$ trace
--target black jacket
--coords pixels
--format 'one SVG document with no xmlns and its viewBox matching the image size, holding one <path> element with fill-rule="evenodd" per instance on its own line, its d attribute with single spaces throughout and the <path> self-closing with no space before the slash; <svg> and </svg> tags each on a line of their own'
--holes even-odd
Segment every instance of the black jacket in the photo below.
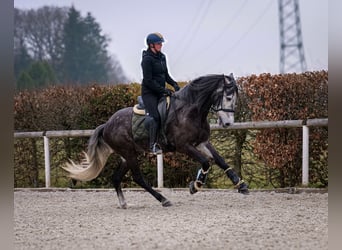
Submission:
<svg viewBox="0 0 342 250">
<path fill-rule="evenodd" d="M 165 88 L 165 84 L 166 82 L 174 87 L 177 86 L 177 82 L 172 79 L 169 75 L 166 62 L 166 58 L 164 54 L 160 52 L 156 54 L 149 49 L 142 52 L 142 60 L 141 64 L 143 73 L 142 90 L 142 95 L 152 93 L 158 96 L 162 96 L 164 92 Z"/>
</svg>

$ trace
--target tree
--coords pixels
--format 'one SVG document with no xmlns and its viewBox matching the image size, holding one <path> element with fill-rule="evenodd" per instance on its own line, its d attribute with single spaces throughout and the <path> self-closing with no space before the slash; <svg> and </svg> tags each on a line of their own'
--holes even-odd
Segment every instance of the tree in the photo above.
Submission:
<svg viewBox="0 0 342 250">
<path fill-rule="evenodd" d="M 54 72 L 51 67 L 47 62 L 34 62 L 36 63 L 32 63 L 28 69 L 24 71 L 22 71 L 18 79 L 17 83 L 17 87 L 19 90 L 36 88 L 45 87 L 52 84 L 56 81 L 56 78 Z"/>
<path fill-rule="evenodd" d="M 45 6 L 36 10 L 32 9 L 26 11 L 22 11 L 17 9 L 15 11 L 15 39 L 25 41 L 25 45 L 28 49 L 29 53 L 35 61 L 40 61 L 45 60 L 51 62 L 54 69 L 58 69 L 57 65 L 60 60 L 63 47 L 62 41 L 63 29 L 64 24 L 67 17 L 68 9 L 64 7 L 64 8 L 48 6 Z"/>
<path fill-rule="evenodd" d="M 84 20 L 85 32 L 84 47 L 85 53 L 84 53 L 87 57 L 86 63 L 84 66 L 84 72 L 83 77 L 84 81 L 93 81 L 108 82 L 108 63 L 110 59 L 108 55 L 107 50 L 109 39 L 105 36 L 101 34 L 101 30 L 100 26 L 91 15 L 90 13 L 87 13 L 87 16 Z"/>
<path fill-rule="evenodd" d="M 21 72 L 22 71 L 27 69 L 32 62 L 33 60 L 31 56 L 29 54 L 28 49 L 25 43 L 24 26 L 23 16 L 23 12 L 15 8 L 14 13 L 14 17 L 15 15 L 14 22 L 15 26 L 14 31 L 14 70 L 15 78 L 18 79 Z"/>
<path fill-rule="evenodd" d="M 24 89 L 29 89 L 33 87 L 34 86 L 34 82 L 30 76 L 27 71 L 22 71 L 17 80 L 17 89 L 21 90 Z"/>
<path fill-rule="evenodd" d="M 81 52 L 83 50 L 81 49 L 84 31 L 83 32 L 84 27 L 82 23 L 81 16 L 79 12 L 73 7 L 71 7 L 68 14 L 68 18 L 64 26 L 63 33 L 63 39 L 64 49 L 62 58 L 63 64 L 63 73 L 64 79 L 70 82 L 79 82 L 79 76 L 81 73 L 82 64 L 83 56 Z"/>
<path fill-rule="evenodd" d="M 118 61 L 115 55 L 111 55 L 109 60 L 107 64 L 109 82 L 116 84 L 121 83 L 126 83 L 129 81 L 124 72 L 120 63 L 117 63 Z"/>
<path fill-rule="evenodd" d="M 68 19 L 65 24 L 64 29 L 64 40 L 65 48 L 63 57 L 64 71 L 64 76 L 67 81 L 84 84 L 92 82 L 108 82 L 112 62 L 107 50 L 109 38 L 101 34 L 101 29 L 99 24 L 95 20 L 89 12 L 84 20 L 78 11 L 73 7 L 71 7 L 68 15 Z"/>
<path fill-rule="evenodd" d="M 84 19 L 75 8 L 45 6 L 41 8 L 26 10 L 14 9 L 14 63 L 16 80 L 18 81 L 20 74 L 27 70 L 32 63 L 44 61 L 50 65 L 50 70 L 54 71 L 56 79 L 54 82 L 63 84 L 84 83 L 92 82 L 103 83 L 122 83 L 127 81 L 120 64 L 116 58 L 109 56 L 107 50 L 109 38 L 101 34 L 101 30 L 100 26 L 91 15 L 89 12 Z"/>
<path fill-rule="evenodd" d="M 17 48 L 17 50 L 14 50 L 14 73 L 16 78 L 18 78 L 21 72 L 28 69 L 28 68 L 33 61 L 33 60 L 29 54 L 28 55 L 28 51 L 25 45 L 21 39 L 20 44 Z"/>
</svg>

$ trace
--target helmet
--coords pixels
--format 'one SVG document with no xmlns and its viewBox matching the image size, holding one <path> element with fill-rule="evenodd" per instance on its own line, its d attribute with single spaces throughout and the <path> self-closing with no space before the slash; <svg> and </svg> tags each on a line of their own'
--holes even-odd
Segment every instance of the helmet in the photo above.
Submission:
<svg viewBox="0 0 342 250">
<path fill-rule="evenodd" d="M 163 37 L 160 33 L 156 32 L 154 33 L 152 33 L 147 36 L 146 41 L 147 45 L 156 43 L 160 43 L 164 42 L 164 38 Z"/>
</svg>

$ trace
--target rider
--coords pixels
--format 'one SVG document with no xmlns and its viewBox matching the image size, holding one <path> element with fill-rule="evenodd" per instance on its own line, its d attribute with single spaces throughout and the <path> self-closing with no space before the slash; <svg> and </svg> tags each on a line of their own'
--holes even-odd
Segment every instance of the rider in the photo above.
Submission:
<svg viewBox="0 0 342 250">
<path fill-rule="evenodd" d="M 179 88 L 178 83 L 171 78 L 168 72 L 165 55 L 161 52 L 162 44 L 164 40 L 163 36 L 159 33 L 152 33 L 147 36 L 146 41 L 148 48 L 143 51 L 141 64 L 143 75 L 141 94 L 146 110 L 146 124 L 149 130 L 150 144 L 149 142 L 150 149 L 153 154 L 159 154 L 162 152 L 157 143 L 157 132 L 159 128 L 160 119 L 158 111 L 158 102 L 163 96 L 172 94 L 171 90 L 170 90 L 165 87 L 165 83 L 172 85 L 176 92 Z"/>
</svg>

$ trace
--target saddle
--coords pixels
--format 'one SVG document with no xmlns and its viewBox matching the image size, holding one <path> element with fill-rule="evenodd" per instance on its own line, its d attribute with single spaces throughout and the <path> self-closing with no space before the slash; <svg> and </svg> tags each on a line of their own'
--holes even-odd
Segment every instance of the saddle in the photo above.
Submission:
<svg viewBox="0 0 342 250">
<path fill-rule="evenodd" d="M 158 110 L 161 117 L 161 120 L 163 120 L 162 116 L 165 112 L 169 110 L 171 100 L 170 96 L 165 97 L 167 98 L 163 97 L 161 100 L 158 105 Z M 145 116 L 146 114 L 145 110 L 145 106 L 143 102 L 143 100 L 141 96 L 138 96 L 137 100 L 138 102 L 138 104 L 134 105 L 133 110 L 134 114 L 139 115 Z"/>
<path fill-rule="evenodd" d="M 143 100 L 141 96 L 138 96 L 137 101 L 138 99 L 138 104 L 134 105 L 133 109 L 133 113 L 137 115 L 142 115 L 143 117 L 146 113 L 145 110 L 145 106 L 143 102 Z"/>
<path fill-rule="evenodd" d="M 148 131 L 145 126 L 144 124 L 146 112 L 145 113 L 145 108 L 142 97 L 138 95 L 138 104 L 134 105 L 133 108 L 132 127 L 132 131 L 133 137 L 135 141 L 139 141 L 143 140 L 148 139 L 149 135 Z M 161 124 L 160 125 L 159 132 L 160 138 L 166 145 L 167 141 L 165 133 L 165 124 L 170 106 L 171 102 L 171 99 L 168 95 L 167 97 L 163 97 L 160 101 L 158 105 L 158 110 L 160 117 Z"/>
</svg>

